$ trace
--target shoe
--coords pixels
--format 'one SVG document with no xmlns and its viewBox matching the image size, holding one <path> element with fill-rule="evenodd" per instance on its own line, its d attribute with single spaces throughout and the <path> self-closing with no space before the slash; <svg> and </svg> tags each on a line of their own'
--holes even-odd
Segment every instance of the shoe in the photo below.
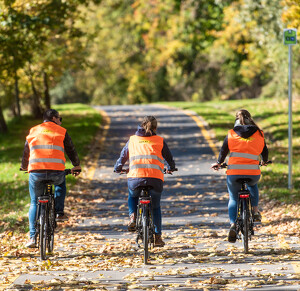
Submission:
<svg viewBox="0 0 300 291">
<path fill-rule="evenodd" d="M 257 212 L 253 214 L 253 220 L 256 222 L 261 222 L 262 218 L 261 214 L 259 213 L 261 212 Z"/>
<path fill-rule="evenodd" d="M 56 221 L 59 222 L 67 221 L 68 219 L 66 215 L 64 214 L 56 214 Z"/>
<path fill-rule="evenodd" d="M 231 243 L 235 243 L 236 241 L 236 227 L 234 223 L 232 224 L 231 225 L 228 235 L 228 241 Z"/>
<path fill-rule="evenodd" d="M 134 213 L 133 212 L 130 216 L 130 220 L 128 224 L 128 231 L 130 232 L 134 232 L 136 229 L 136 214 Z"/>
<path fill-rule="evenodd" d="M 161 235 L 155 234 L 154 243 L 154 247 L 164 247 L 165 243 L 162 239 Z"/>
<path fill-rule="evenodd" d="M 30 238 L 25 245 L 25 247 L 29 248 L 33 248 L 36 247 L 36 243 L 35 238 Z"/>
</svg>

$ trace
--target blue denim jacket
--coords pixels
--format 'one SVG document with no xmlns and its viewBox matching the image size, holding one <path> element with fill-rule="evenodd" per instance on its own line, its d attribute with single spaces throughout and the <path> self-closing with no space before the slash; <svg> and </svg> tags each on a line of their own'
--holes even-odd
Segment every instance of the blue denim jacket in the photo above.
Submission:
<svg viewBox="0 0 300 291">
<path fill-rule="evenodd" d="M 128 185 L 129 189 L 133 190 L 141 186 L 152 186 L 154 190 L 158 192 L 162 192 L 163 188 L 163 181 L 159 179 L 155 178 L 128 178 Z M 124 147 L 121 152 L 120 156 L 116 163 L 114 167 L 114 171 L 116 172 L 120 172 L 125 164 L 129 159 L 129 153 L 128 146 L 129 142 L 128 140 L 126 144 Z M 170 170 L 174 170 L 175 168 L 175 163 L 173 159 L 173 157 L 165 141 L 163 143 L 162 155 L 167 164 L 167 169 Z M 138 128 L 135 134 L 135 135 L 140 136 L 152 136 L 149 133 L 147 134 L 144 129 L 140 126 L 138 126 Z M 155 133 L 151 134 L 155 135 Z"/>
</svg>

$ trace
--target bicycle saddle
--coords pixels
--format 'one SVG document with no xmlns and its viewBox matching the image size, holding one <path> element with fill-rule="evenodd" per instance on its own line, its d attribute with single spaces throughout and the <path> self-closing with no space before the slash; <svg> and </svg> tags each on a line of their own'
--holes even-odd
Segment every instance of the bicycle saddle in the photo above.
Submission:
<svg viewBox="0 0 300 291">
<path fill-rule="evenodd" d="M 250 178 L 240 178 L 235 181 L 241 184 L 246 183 L 248 183 L 253 180 Z"/>
<path fill-rule="evenodd" d="M 49 184 L 53 184 L 54 181 L 52 180 L 44 180 L 43 183 L 47 185 Z"/>
<path fill-rule="evenodd" d="M 141 186 L 137 187 L 138 189 L 145 190 L 149 191 L 149 190 L 153 189 L 153 186 L 147 185 L 145 186 Z"/>
</svg>

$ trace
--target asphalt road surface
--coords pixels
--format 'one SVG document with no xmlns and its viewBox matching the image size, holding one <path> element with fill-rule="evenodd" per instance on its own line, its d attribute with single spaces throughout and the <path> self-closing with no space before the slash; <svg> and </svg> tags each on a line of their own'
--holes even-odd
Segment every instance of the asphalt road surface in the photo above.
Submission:
<svg viewBox="0 0 300 291">
<path fill-rule="evenodd" d="M 81 263 L 79 270 L 70 269 L 67 262 L 75 258 L 62 255 L 67 248 L 63 245 L 52 261 L 65 262 L 66 268 L 62 271 L 53 269 L 39 275 L 25 272 L 16 279 L 12 287 L 21 289 L 27 279 L 31 282 L 40 280 L 51 281 L 59 279 L 62 283 L 71 274 L 77 273 L 77 278 L 82 277 L 82 285 L 109 290 L 141 290 L 147 288 L 151 290 L 300 290 L 299 273 L 295 263 L 299 260 L 299 237 L 288 237 L 287 248 L 273 236 L 266 232 L 261 224 L 256 227 L 255 235 L 250 243 L 250 254 L 244 254 L 242 244 L 239 240 L 234 245 L 227 242 L 227 234 L 229 223 L 227 208 L 228 198 L 224 171 L 215 172 L 210 169 L 210 165 L 216 160 L 216 149 L 204 129 L 199 127 L 202 123 L 201 119 L 181 110 L 153 105 L 139 106 L 102 106 L 97 108 L 106 114 L 107 126 L 99 140 L 99 150 L 89 171 L 91 192 L 90 196 L 93 202 L 89 217 L 83 217 L 80 223 L 70 226 L 72 233 L 84 238 L 85 234 L 100 235 L 99 242 L 92 253 L 84 255 L 90 259 L 85 269 Z M 135 235 L 127 232 L 128 211 L 127 206 L 127 186 L 126 177 L 113 173 L 113 167 L 123 147 L 131 135 L 135 133 L 137 126 L 145 115 L 155 115 L 158 121 L 158 135 L 164 137 L 174 157 L 178 171 L 171 175 L 166 175 L 161 203 L 163 219 L 163 238 L 166 243 L 165 247 L 151 250 L 150 264 L 145 267 L 142 262 L 142 250 L 135 245 Z M 77 248 L 73 248 L 74 256 L 79 252 L 80 239 L 77 240 Z M 104 198 L 97 201 L 97 194 Z M 79 262 L 83 255 L 76 258 Z M 93 266 L 92 272 L 88 266 Z"/>
</svg>

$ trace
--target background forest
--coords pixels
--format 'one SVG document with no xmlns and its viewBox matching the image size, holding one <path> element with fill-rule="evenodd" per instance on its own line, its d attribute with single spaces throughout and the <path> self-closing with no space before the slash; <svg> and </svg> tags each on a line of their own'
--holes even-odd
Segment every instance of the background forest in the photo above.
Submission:
<svg viewBox="0 0 300 291">
<path fill-rule="evenodd" d="M 283 29 L 290 27 L 297 28 L 300 33 L 300 0 L 172 0 L 7 0 L 1 0 L 0 8 L 0 133 L 7 130 L 5 119 L 6 115 L 21 116 L 23 110 L 31 110 L 32 116 L 39 117 L 45 108 L 49 108 L 51 104 L 75 102 L 98 104 L 118 104 L 166 101 L 194 101 L 198 102 L 216 99 L 239 99 L 263 97 L 287 98 L 288 49 L 283 44 Z M 300 46 L 293 46 L 294 57 L 293 82 L 295 96 L 300 94 Z"/>
</svg>

